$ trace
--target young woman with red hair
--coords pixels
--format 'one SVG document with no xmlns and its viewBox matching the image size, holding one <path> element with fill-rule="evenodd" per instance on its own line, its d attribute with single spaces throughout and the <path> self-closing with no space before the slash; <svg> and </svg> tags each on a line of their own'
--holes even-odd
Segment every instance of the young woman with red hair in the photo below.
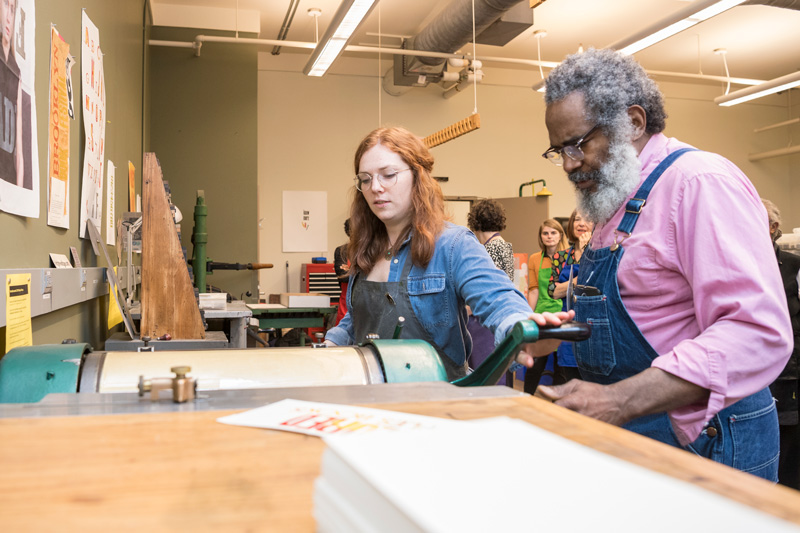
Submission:
<svg viewBox="0 0 800 533">
<path fill-rule="evenodd" d="M 483 246 L 468 229 L 446 222 L 442 190 L 432 176 L 433 158 L 422 140 L 403 128 L 380 128 L 370 133 L 358 146 L 354 162 L 356 177 L 350 216 L 351 236 L 348 253 L 351 265 L 347 296 L 348 312 L 339 324 L 327 332 L 326 344 L 347 345 L 363 342 L 367 334 L 376 333 L 382 338 L 391 338 L 400 317 L 405 318 L 401 338 L 425 339 L 439 353 L 450 380 L 465 376 L 472 343 L 466 328 L 468 304 L 483 324 L 494 332 L 496 343 L 503 339 L 516 322 L 531 318 L 541 325 L 557 325 L 568 318 L 566 313 L 534 315 L 522 294 L 516 290 L 506 274 L 497 269 Z M 541 355 L 553 350 L 559 342 L 547 341 L 526 347 L 517 360 L 527 366 L 532 366 L 532 355 Z"/>
</svg>

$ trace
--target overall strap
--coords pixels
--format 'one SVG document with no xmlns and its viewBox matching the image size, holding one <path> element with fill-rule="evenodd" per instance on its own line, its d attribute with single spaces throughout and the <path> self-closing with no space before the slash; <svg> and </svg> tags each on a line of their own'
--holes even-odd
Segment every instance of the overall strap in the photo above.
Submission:
<svg viewBox="0 0 800 533">
<path fill-rule="evenodd" d="M 624 216 L 617 229 L 619 231 L 627 234 L 631 234 L 637 221 L 643 207 L 652 188 L 663 173 L 677 158 L 688 152 L 698 150 L 694 148 L 682 148 L 669 154 L 648 176 L 633 198 L 626 203 Z"/>
</svg>

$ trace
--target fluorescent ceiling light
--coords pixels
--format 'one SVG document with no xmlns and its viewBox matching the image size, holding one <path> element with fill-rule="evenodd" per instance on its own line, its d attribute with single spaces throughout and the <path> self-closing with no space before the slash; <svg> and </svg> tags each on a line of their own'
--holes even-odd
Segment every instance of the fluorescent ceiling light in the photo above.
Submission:
<svg viewBox="0 0 800 533">
<path fill-rule="evenodd" d="M 703 21 L 713 17 L 744 2 L 746 0 L 698 0 L 685 8 L 641 31 L 627 38 L 607 46 L 626 55 L 630 55 L 676 34 Z"/>
<path fill-rule="evenodd" d="M 732 92 L 726 95 L 715 98 L 714 102 L 721 106 L 730 106 L 734 105 L 792 88 L 800 86 L 800 71 L 798 71 L 763 83 Z"/>
<path fill-rule="evenodd" d="M 304 74 L 311 76 L 322 76 L 339 56 L 350 38 L 369 13 L 377 0 L 343 0 L 333 17 L 331 22 L 303 70 Z"/>
</svg>

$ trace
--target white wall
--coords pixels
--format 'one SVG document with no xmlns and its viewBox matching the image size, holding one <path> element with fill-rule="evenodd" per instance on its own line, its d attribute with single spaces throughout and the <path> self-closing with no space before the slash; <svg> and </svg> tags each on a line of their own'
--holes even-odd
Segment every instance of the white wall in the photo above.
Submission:
<svg viewBox="0 0 800 533">
<path fill-rule="evenodd" d="M 301 74 L 307 55 L 285 52 L 275 57 L 264 51 L 259 55 L 258 100 L 259 261 L 273 263 L 276 268 L 260 272 L 261 292 L 267 294 L 286 291 L 286 264 L 289 260 L 289 291 L 299 291 L 300 265 L 316 255 L 281 252 L 281 190 L 327 191 L 328 195 L 328 259 L 332 260 L 333 249 L 346 240 L 342 225 L 348 214 L 353 171 L 353 154 L 362 137 L 380 125 L 401 125 L 423 137 L 470 115 L 475 105 L 472 90 L 445 100 L 438 85 L 415 89 L 399 98 L 379 92 L 378 74 L 390 68 L 389 60 L 379 67 L 376 58 L 341 58 L 333 73 L 317 80 Z M 535 179 L 546 179 L 548 188 L 554 193 L 550 201 L 550 216 L 568 216 L 574 207 L 574 191 L 561 170 L 539 157 L 549 144 L 544 122 L 543 96 L 529 89 L 539 78 L 538 70 L 503 69 L 487 65 L 485 82 L 478 86 L 477 105 L 481 118 L 481 128 L 431 150 L 436 159 L 434 175 L 450 177 L 442 187 L 446 196 L 517 197 L 520 184 Z M 668 114 L 667 134 L 730 158 L 746 172 L 763 196 L 773 199 L 783 211 L 784 227 L 800 226 L 800 214 L 793 212 L 800 193 L 796 184 L 800 178 L 796 155 L 750 163 L 746 154 L 782 147 L 787 140 L 787 127 L 755 135 L 752 129 L 788 119 L 790 114 L 785 94 L 730 108 L 719 108 L 710 100 L 722 93 L 723 87 L 681 83 L 659 82 L 665 94 Z"/>
</svg>

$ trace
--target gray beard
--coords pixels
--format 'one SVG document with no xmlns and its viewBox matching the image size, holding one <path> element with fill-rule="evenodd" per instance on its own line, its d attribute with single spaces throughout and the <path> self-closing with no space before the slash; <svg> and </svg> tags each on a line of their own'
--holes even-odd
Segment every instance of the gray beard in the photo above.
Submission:
<svg viewBox="0 0 800 533">
<path fill-rule="evenodd" d="M 592 179 L 595 183 L 597 189 L 593 192 L 587 189 L 576 189 L 576 195 L 578 210 L 586 218 L 595 224 L 602 224 L 608 221 L 617 211 L 640 182 L 641 165 L 636 150 L 628 141 L 612 142 L 609 148 L 608 159 L 600 169 L 587 172 L 576 171 L 568 175 L 573 184 Z"/>
</svg>

